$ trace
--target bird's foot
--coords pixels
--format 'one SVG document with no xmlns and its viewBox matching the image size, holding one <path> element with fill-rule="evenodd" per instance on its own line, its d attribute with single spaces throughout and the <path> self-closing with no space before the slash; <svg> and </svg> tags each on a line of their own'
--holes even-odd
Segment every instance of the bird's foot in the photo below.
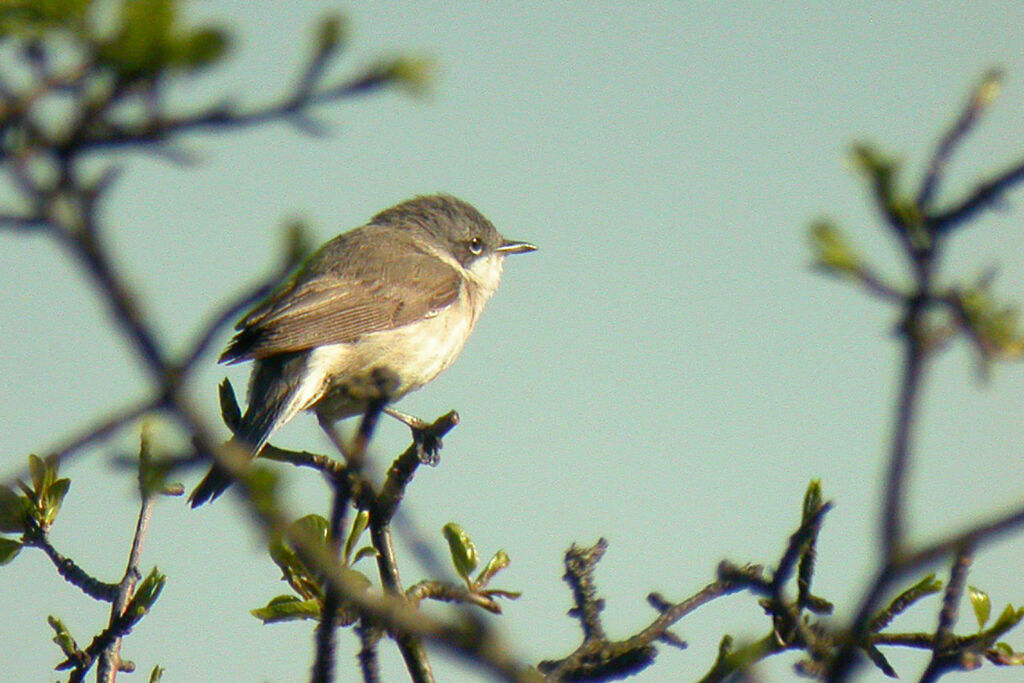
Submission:
<svg viewBox="0 0 1024 683">
<path fill-rule="evenodd" d="M 418 459 L 423 464 L 431 466 L 436 466 L 440 461 L 440 451 L 443 445 L 441 437 L 434 432 L 429 425 L 424 428 L 411 427 L 412 435 L 415 446 Z"/>
<path fill-rule="evenodd" d="M 410 428 L 417 457 L 422 464 L 436 466 L 440 460 L 440 451 L 442 447 L 442 437 L 450 431 L 459 421 L 459 416 L 455 411 L 451 411 L 432 423 L 428 423 L 416 417 L 402 413 L 389 406 L 383 411 L 401 421 Z"/>
</svg>

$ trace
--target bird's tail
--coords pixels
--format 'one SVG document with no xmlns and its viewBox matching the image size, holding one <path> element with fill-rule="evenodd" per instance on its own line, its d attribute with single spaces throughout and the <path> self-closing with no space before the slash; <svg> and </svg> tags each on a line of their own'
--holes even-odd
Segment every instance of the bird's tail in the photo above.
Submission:
<svg viewBox="0 0 1024 683">
<path fill-rule="evenodd" d="M 234 437 L 228 443 L 244 449 L 250 453 L 250 457 L 256 457 L 274 432 L 295 413 L 285 414 L 289 397 L 287 394 L 265 405 L 262 401 L 250 399 L 250 404 Z M 215 461 L 210 470 L 193 491 L 189 498 L 190 507 L 195 508 L 218 497 L 230 486 L 232 479 Z"/>
<path fill-rule="evenodd" d="M 255 458 L 276 430 L 291 419 L 298 412 L 314 402 L 323 383 L 321 376 L 304 377 L 306 369 L 306 354 L 288 354 L 272 359 L 267 359 L 257 364 L 250 384 L 248 408 L 231 442 L 246 449 Z M 190 495 L 189 502 L 193 508 L 215 499 L 227 489 L 231 482 L 231 477 L 215 463 L 207 474 Z"/>
<path fill-rule="evenodd" d="M 189 496 L 189 502 L 192 509 L 218 498 L 231 485 L 232 479 L 216 462 L 211 467 L 209 471 Z M 256 457 L 267 441 L 277 425 L 274 420 L 269 421 L 268 425 L 261 430 L 256 430 L 246 427 L 246 423 L 254 421 L 244 419 L 238 434 L 227 443 L 249 451 L 252 457 Z"/>
</svg>

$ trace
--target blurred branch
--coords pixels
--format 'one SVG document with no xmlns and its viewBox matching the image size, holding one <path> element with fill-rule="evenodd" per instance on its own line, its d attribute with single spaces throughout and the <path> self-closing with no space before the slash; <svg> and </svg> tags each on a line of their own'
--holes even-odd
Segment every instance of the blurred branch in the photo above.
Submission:
<svg viewBox="0 0 1024 683">
<path fill-rule="evenodd" d="M 929 206 L 955 149 L 977 123 L 987 107 L 993 100 L 998 92 L 1002 79 L 1002 71 L 994 68 L 977 84 L 961 114 L 942 139 L 929 163 L 916 200 L 917 205 L 924 208 Z"/>
<path fill-rule="evenodd" d="M 331 423 L 321 418 L 321 425 L 346 459 L 346 468 L 330 478 L 333 491 L 329 531 L 331 551 L 336 559 L 341 557 L 345 517 L 352 495 L 350 477 L 361 478 L 364 456 L 380 415 L 389 398 L 388 393 L 380 392 L 368 405 L 352 447 L 346 449 L 339 436 Z M 338 610 L 342 603 L 341 596 L 335 588 L 329 585 L 324 598 L 320 621 L 315 632 L 315 657 L 312 676 L 313 683 L 329 683 L 333 678 L 335 644 L 334 635 Z"/>
<path fill-rule="evenodd" d="M 322 575 L 330 591 L 359 614 L 365 630 L 365 662 L 372 662 L 376 633 L 394 633 L 406 655 L 420 639 L 428 639 L 479 664 L 500 680 L 528 680 L 534 678 L 492 635 L 473 625 L 446 623 L 418 613 L 402 595 L 386 523 L 374 522 L 373 540 L 386 559 L 381 572 L 390 595 L 373 595 L 354 583 L 331 552 L 289 530 L 289 523 L 273 499 L 272 482 L 250 466 L 244 453 L 221 443 L 184 388 L 184 378 L 240 301 L 215 317 L 179 364 L 172 358 L 105 247 L 97 209 L 116 177 L 109 167 L 95 183 L 80 174 L 80 161 L 92 152 L 118 152 L 136 148 L 159 155 L 158 143 L 170 142 L 188 133 L 236 130 L 280 120 L 303 123 L 306 110 L 318 105 L 365 93 L 389 84 L 422 85 L 423 63 L 405 58 L 382 63 L 332 86 L 319 83 L 328 55 L 336 54 L 337 41 L 327 33 L 310 67 L 290 95 L 244 111 L 221 103 L 185 115 L 163 112 L 161 88 L 173 66 L 161 63 L 168 51 L 145 53 L 156 62 L 124 63 L 139 56 L 125 52 L 114 66 L 105 65 L 95 88 L 73 85 L 69 91 L 74 112 L 66 129 L 54 135 L 34 124 L 30 111 L 36 97 L 5 93 L 0 112 L 0 161 L 10 173 L 28 211 L 19 214 L 12 206 L 0 205 L 0 224 L 21 230 L 34 226 L 61 244 L 87 274 L 110 309 L 115 324 L 139 358 L 159 398 L 142 408 L 115 415 L 85 436 L 76 437 L 65 450 L 70 453 L 109 435 L 127 422 L 158 407 L 165 410 L 190 435 L 200 455 L 215 460 L 219 468 L 238 481 L 238 489 L 254 521 L 267 533 L 279 533 L 295 547 L 301 558 Z M 130 629 L 137 617 L 131 608 L 142 590 L 138 589 L 124 612 L 81 654 L 88 663 Z M 405 462 L 389 483 L 379 519 L 389 519 L 414 469 Z M 141 103 L 139 120 L 117 119 L 112 112 Z M 86 57 L 77 78 L 89 79 L 100 63 Z M 185 69 L 196 69 L 218 52 L 193 55 Z M 420 667 L 409 665 L 416 680 L 430 680 L 425 656 Z M 35 173 L 32 164 L 51 164 L 56 173 L 52 180 Z M 141 545 L 149 505 L 143 506 L 137 539 Z M 84 675 L 84 667 L 75 659 L 75 680 Z M 365 665 L 363 674 L 372 679 L 372 664 Z M 124 587 L 135 580 L 128 571 Z M 198 37 L 219 39 L 209 33 Z"/>
<path fill-rule="evenodd" d="M 950 650 L 954 638 L 953 629 L 957 621 L 959 606 L 966 584 L 967 577 L 973 558 L 973 551 L 968 545 L 958 551 L 954 560 L 945 592 L 936 630 L 933 639 L 932 657 L 921 679 L 921 683 L 930 683 L 938 679 L 945 672 L 954 668 L 958 668 L 964 653 L 958 650 Z"/>
<path fill-rule="evenodd" d="M 990 341 L 963 307 L 962 297 L 942 295 L 933 290 L 933 275 L 949 233 L 1024 180 L 1024 161 L 981 186 L 958 205 L 935 212 L 931 207 L 953 153 L 997 95 L 1001 74 L 995 69 L 981 79 L 960 116 L 943 137 L 929 163 L 914 200 L 901 197 L 895 183 L 895 165 L 863 144 L 857 148 L 863 170 L 870 177 L 875 202 L 883 207 L 888 226 L 898 235 L 915 283 L 911 292 L 903 295 L 903 313 L 899 328 L 903 347 L 903 364 L 887 476 L 883 484 L 884 509 L 881 518 L 882 557 L 874 578 L 862 598 L 855 617 L 827 671 L 825 679 L 834 682 L 847 680 L 857 664 L 856 649 L 867 646 L 873 626 L 892 617 L 876 614 L 880 600 L 896 580 L 943 557 L 956 554 L 956 567 L 970 563 L 963 550 L 1004 531 L 1021 525 L 1024 515 L 1018 511 L 914 552 L 906 548 L 905 492 L 908 466 L 911 454 L 911 434 L 917 418 L 917 405 L 927 362 L 954 332 L 964 332 L 979 348 L 987 360 Z M 1012 315 L 1003 310 L 981 310 L 1003 343 L 1013 345 Z M 928 310 L 933 306 L 946 307 L 958 327 L 937 335 L 929 329 Z M 934 677 L 945 664 L 939 640 L 950 638 L 951 621 L 942 623 L 934 638 L 935 654 L 925 677 Z M 956 612 L 949 609 L 950 601 L 958 600 L 963 585 L 948 588 L 945 618 L 952 619 Z M 960 577 L 954 572 L 954 585 Z M 876 659 L 869 647 L 868 654 Z"/>
</svg>

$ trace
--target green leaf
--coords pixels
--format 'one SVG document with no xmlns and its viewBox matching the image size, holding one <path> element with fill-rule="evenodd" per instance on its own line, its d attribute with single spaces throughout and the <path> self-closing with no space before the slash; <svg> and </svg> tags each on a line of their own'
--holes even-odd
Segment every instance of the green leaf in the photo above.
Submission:
<svg viewBox="0 0 1024 683">
<path fill-rule="evenodd" d="M 474 587 L 481 587 L 486 586 L 493 576 L 510 564 L 510 558 L 504 550 L 499 550 L 488 562 L 473 583 Z"/>
<path fill-rule="evenodd" d="M 368 526 L 370 517 L 368 511 L 364 510 L 360 510 L 354 518 L 352 524 L 350 531 L 345 543 L 343 555 L 343 563 L 348 565 L 354 547 Z"/>
<path fill-rule="evenodd" d="M 824 220 L 819 220 L 812 225 L 810 231 L 810 240 L 816 266 L 833 275 L 860 276 L 862 269 L 860 258 L 840 230 L 831 222 Z"/>
<path fill-rule="evenodd" d="M 249 492 L 251 501 L 257 510 L 269 512 L 276 508 L 276 498 L 279 479 L 278 475 L 268 467 L 255 465 L 249 467 L 244 476 Z"/>
<path fill-rule="evenodd" d="M 279 536 L 275 536 L 271 541 L 268 548 L 272 559 L 281 570 L 283 577 L 300 596 L 307 599 L 323 599 L 323 591 L 320 581 L 315 578 L 289 543 Z M 293 532 L 303 536 L 312 542 L 321 542 L 325 543 L 329 525 L 326 519 L 317 515 L 309 515 L 293 523 L 292 528 Z"/>
<path fill-rule="evenodd" d="M 364 546 L 357 551 L 350 564 L 353 565 L 357 563 L 365 557 L 376 557 L 378 553 L 375 548 L 368 546 Z"/>
<path fill-rule="evenodd" d="M 975 342 L 982 356 L 1003 359 L 1017 359 L 1024 356 L 1024 336 L 1019 325 L 1019 312 L 1014 305 L 999 304 L 992 292 L 991 287 L 992 273 L 987 273 L 979 277 L 977 283 L 955 293 L 971 337 Z"/>
<path fill-rule="evenodd" d="M 988 594 L 972 586 L 968 586 L 968 592 L 971 604 L 979 626 L 979 631 L 983 630 L 990 617 L 991 609 L 991 604 Z"/>
<path fill-rule="evenodd" d="M 1024 617 L 1024 608 L 1020 609 L 1016 609 L 1011 605 L 1007 605 L 989 631 L 996 633 L 1004 633 L 1015 627 Z"/>
<path fill-rule="evenodd" d="M 805 523 L 811 519 L 820 509 L 822 505 L 822 488 L 820 479 L 815 479 L 810 482 L 803 502 L 802 521 Z"/>
<path fill-rule="evenodd" d="M 894 186 L 900 164 L 895 160 L 885 155 L 873 146 L 866 143 L 859 143 L 854 146 L 852 151 L 854 162 L 858 169 L 872 180 L 880 197 L 888 204 L 892 202 L 894 195 Z"/>
<path fill-rule="evenodd" d="M 330 525 L 327 519 L 322 516 L 314 514 L 309 514 L 297 520 L 291 524 L 291 532 L 298 537 L 308 539 L 310 542 L 326 544 L 330 531 Z"/>
<path fill-rule="evenodd" d="M 305 619 L 319 619 L 321 614 L 321 603 L 317 600 L 310 599 L 304 600 L 291 595 L 283 595 L 272 599 L 265 607 L 251 610 L 251 614 L 261 620 L 264 624 Z"/>
<path fill-rule="evenodd" d="M 226 53 L 229 46 L 229 38 L 227 33 L 218 29 L 207 28 L 192 32 L 182 39 L 177 40 L 172 44 L 169 64 L 190 71 L 196 71 L 210 66 L 221 60 Z"/>
<path fill-rule="evenodd" d="M 79 651 L 77 644 L 64 624 L 58 618 L 51 615 L 47 619 L 48 623 L 55 632 L 53 642 L 57 644 L 67 658 L 75 657 Z"/>
<path fill-rule="evenodd" d="M 403 87 L 413 95 L 424 95 L 428 92 L 433 81 L 436 68 L 434 60 L 426 57 L 406 56 L 402 56 L 380 63 L 370 68 L 367 78 L 378 78 L 387 83 Z"/>
<path fill-rule="evenodd" d="M 457 523 L 448 523 L 443 528 L 443 533 L 448 543 L 453 563 L 459 575 L 468 582 L 471 574 L 477 568 L 479 560 L 476 548 L 466 532 Z"/>
<path fill-rule="evenodd" d="M 140 583 L 125 610 L 125 614 L 130 614 L 134 619 L 138 619 L 148 612 L 159 597 L 168 578 L 155 567 L 151 571 Z"/>
<path fill-rule="evenodd" d="M 340 573 L 350 585 L 365 591 L 371 587 L 372 583 L 366 575 L 356 570 L 348 568 L 341 568 Z"/>
<path fill-rule="evenodd" d="M 29 504 L 27 499 L 6 486 L 0 486 L 0 532 L 13 533 L 23 533 L 25 529 L 25 524 L 27 517 Z"/>
<path fill-rule="evenodd" d="M 47 526 L 52 524 L 60 510 L 64 499 L 69 489 L 71 481 L 67 478 L 61 478 L 53 482 L 47 490 L 45 498 Z"/>
<path fill-rule="evenodd" d="M 0 567 L 9 563 L 21 552 L 22 545 L 18 540 L 11 539 L 0 537 Z"/>
<path fill-rule="evenodd" d="M 149 683 L 160 683 L 160 682 L 165 671 L 166 670 L 158 665 L 154 666 L 149 679 Z"/>
<path fill-rule="evenodd" d="M 175 19 L 175 2 L 171 0 L 148 0 L 144 2 L 130 1 L 121 3 L 120 28 L 113 38 L 98 46 L 97 55 L 100 62 L 112 68 L 126 78 L 133 78 L 157 72 L 167 64 L 171 29 Z"/>
<path fill-rule="evenodd" d="M 30 472 L 33 486 L 33 491 L 37 494 L 41 494 L 49 483 L 48 469 L 45 462 L 35 454 L 31 454 L 28 458 Z"/>
<path fill-rule="evenodd" d="M 975 90 L 972 94 L 972 105 L 980 110 L 988 107 L 997 99 L 1001 91 L 1002 83 L 1004 75 L 1002 69 L 998 68 L 993 68 L 986 72 L 983 76 Z"/>
<path fill-rule="evenodd" d="M 66 27 L 76 30 L 82 27 L 86 13 L 92 0 L 3 0 L 0 4 L 0 37 L 8 35 L 19 35 L 23 37 L 38 37 L 48 30 L 60 27 Z"/>
</svg>

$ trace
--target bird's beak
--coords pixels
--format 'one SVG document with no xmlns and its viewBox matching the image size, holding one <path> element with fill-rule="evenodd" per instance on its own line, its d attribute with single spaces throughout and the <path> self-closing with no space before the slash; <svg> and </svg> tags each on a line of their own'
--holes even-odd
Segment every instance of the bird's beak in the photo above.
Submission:
<svg viewBox="0 0 1024 683">
<path fill-rule="evenodd" d="M 516 254 L 530 252 L 537 250 L 536 246 L 529 243 L 519 241 L 505 240 L 503 242 L 495 251 L 504 254 Z"/>
</svg>

